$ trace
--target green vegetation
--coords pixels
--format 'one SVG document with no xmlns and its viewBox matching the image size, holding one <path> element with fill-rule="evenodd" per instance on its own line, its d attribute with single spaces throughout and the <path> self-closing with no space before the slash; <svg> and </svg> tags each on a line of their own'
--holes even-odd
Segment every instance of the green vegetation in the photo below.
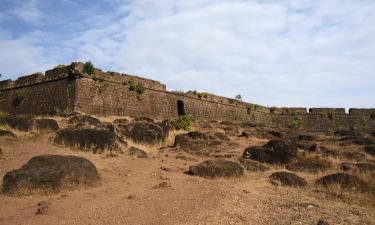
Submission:
<svg viewBox="0 0 375 225">
<path fill-rule="evenodd" d="M 84 67 L 84 69 L 83 67 L 85 73 L 89 75 L 92 75 L 94 71 L 94 69 L 95 69 L 93 64 L 89 61 L 87 62 L 85 62 Z"/>
<path fill-rule="evenodd" d="M 242 102 L 242 96 L 240 95 L 236 95 L 235 99 L 240 102 L 241 100 Z"/>
<path fill-rule="evenodd" d="M 102 78 L 98 77 L 94 75 L 92 78 L 95 82 L 96 81 L 103 82 L 105 80 Z"/>
<path fill-rule="evenodd" d="M 289 127 L 292 128 L 296 129 L 300 128 L 301 124 L 302 126 L 302 121 L 297 116 L 293 116 L 293 117 L 289 122 Z"/>
<path fill-rule="evenodd" d="M 375 113 L 373 113 L 370 115 L 370 119 L 375 120 Z"/>
<path fill-rule="evenodd" d="M 278 109 L 275 107 L 271 107 L 270 110 L 271 113 L 273 113 Z"/>
<path fill-rule="evenodd" d="M 130 79 L 128 83 L 129 85 L 129 90 L 131 91 L 135 91 L 137 96 L 138 100 L 142 100 L 142 96 L 145 91 L 145 89 L 143 85 L 143 84 L 140 83 L 132 79 L 131 80 Z"/>
<path fill-rule="evenodd" d="M 26 96 L 26 94 L 25 90 L 18 90 L 15 94 L 12 101 L 12 105 L 15 107 L 19 106 Z"/>
<path fill-rule="evenodd" d="M 201 93 L 196 91 L 195 89 L 193 92 L 194 96 L 195 94 L 198 98 L 202 99 L 200 98 L 204 98 L 207 99 L 208 97 L 208 93 L 202 92 Z"/>
<path fill-rule="evenodd" d="M 190 131 L 192 128 L 192 117 L 189 115 L 182 115 L 178 117 L 171 121 L 172 126 L 176 129 L 182 129 L 186 131 Z"/>
</svg>

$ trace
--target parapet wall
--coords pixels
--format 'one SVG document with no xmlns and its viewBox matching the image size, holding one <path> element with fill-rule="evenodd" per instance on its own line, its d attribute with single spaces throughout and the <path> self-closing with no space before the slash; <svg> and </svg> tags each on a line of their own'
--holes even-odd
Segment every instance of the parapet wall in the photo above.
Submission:
<svg viewBox="0 0 375 225">
<path fill-rule="evenodd" d="M 59 66 L 44 73 L 37 73 L 19 78 L 14 81 L 7 80 L 0 82 L 1 95 L 0 100 L 1 106 L 0 110 L 15 114 L 52 114 L 56 113 L 78 111 L 90 114 L 108 116 L 112 115 L 137 117 L 142 116 L 160 119 L 167 119 L 176 117 L 182 111 L 193 116 L 193 118 L 201 120 L 219 120 L 242 121 L 270 127 L 289 127 L 298 125 L 300 129 L 324 131 L 338 129 L 375 129 L 375 109 L 350 109 L 348 114 L 343 108 L 286 108 L 269 107 L 243 102 L 229 98 L 206 93 L 200 93 L 191 91 L 186 93 L 178 92 L 168 92 L 165 85 L 157 81 L 129 75 L 95 69 L 91 75 L 85 74 L 83 63 L 73 63 L 68 66 Z M 131 80 L 144 86 L 144 92 L 140 94 L 128 87 Z M 15 99 L 20 97 L 22 98 L 18 105 Z"/>
</svg>

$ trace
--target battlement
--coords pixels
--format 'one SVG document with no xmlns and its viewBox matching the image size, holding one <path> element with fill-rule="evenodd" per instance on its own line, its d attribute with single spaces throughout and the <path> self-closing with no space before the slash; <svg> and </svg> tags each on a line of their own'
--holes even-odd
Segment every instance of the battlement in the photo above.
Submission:
<svg viewBox="0 0 375 225">
<path fill-rule="evenodd" d="M 270 107 L 244 102 L 240 100 L 203 92 L 192 91 L 184 92 L 170 92 L 166 90 L 166 86 L 158 81 L 131 75 L 114 72 L 106 72 L 94 67 L 90 74 L 86 74 L 84 64 L 80 62 L 74 62 L 69 65 L 60 65 L 44 73 L 36 73 L 21 77 L 14 81 L 10 80 L 0 81 L 0 110 L 13 114 L 49 114 L 64 113 L 76 111 L 95 115 L 116 116 L 131 116 L 136 117 L 143 116 L 158 119 L 170 119 L 179 115 L 188 114 L 192 115 L 194 119 L 242 121 L 261 124 L 273 127 L 289 127 L 292 121 L 299 120 L 302 124 L 301 129 L 328 130 L 335 128 L 346 129 L 355 129 L 352 127 L 364 127 L 368 129 L 375 128 L 375 109 L 350 108 L 348 113 L 342 108 L 318 108 L 290 107 Z M 142 86 L 141 91 L 130 88 L 132 82 Z"/>
</svg>

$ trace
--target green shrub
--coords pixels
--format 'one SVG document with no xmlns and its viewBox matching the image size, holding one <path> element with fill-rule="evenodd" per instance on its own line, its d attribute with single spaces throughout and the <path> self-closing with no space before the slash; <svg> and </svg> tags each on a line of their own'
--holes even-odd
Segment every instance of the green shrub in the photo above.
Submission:
<svg viewBox="0 0 375 225">
<path fill-rule="evenodd" d="M 289 122 L 289 127 L 292 128 L 296 129 L 300 128 L 301 124 L 302 126 L 302 121 L 296 116 L 294 116 Z"/>
<path fill-rule="evenodd" d="M 26 94 L 25 90 L 18 90 L 15 94 L 12 101 L 12 105 L 15 107 L 19 106 L 26 96 Z"/>
<path fill-rule="evenodd" d="M 171 121 L 172 126 L 176 129 L 182 129 L 186 131 L 190 131 L 192 128 L 192 117 L 189 115 L 182 115 L 178 117 Z"/>
<path fill-rule="evenodd" d="M 104 80 L 105 79 L 95 76 L 94 76 L 91 78 L 95 81 L 103 82 Z"/>
<path fill-rule="evenodd" d="M 144 84 L 139 83 L 136 81 L 132 79 L 131 80 L 130 79 L 128 83 L 129 85 L 129 90 L 131 91 L 135 91 L 137 95 L 137 98 L 140 100 L 142 100 L 142 96 L 145 91 L 145 89 L 143 85 Z"/>
<path fill-rule="evenodd" d="M 89 75 L 92 75 L 94 71 L 94 69 L 95 69 L 93 64 L 89 61 L 87 62 L 85 62 L 84 67 L 84 69 L 83 67 L 85 73 Z"/>
</svg>

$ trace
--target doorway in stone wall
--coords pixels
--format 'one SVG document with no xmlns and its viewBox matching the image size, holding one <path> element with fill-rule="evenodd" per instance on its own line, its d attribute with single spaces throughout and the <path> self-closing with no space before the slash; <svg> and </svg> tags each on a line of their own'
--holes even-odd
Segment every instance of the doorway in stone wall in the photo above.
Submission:
<svg viewBox="0 0 375 225">
<path fill-rule="evenodd" d="M 184 106 L 184 102 L 182 100 L 178 100 L 177 103 L 177 108 L 178 116 L 185 115 L 186 115 Z"/>
</svg>

